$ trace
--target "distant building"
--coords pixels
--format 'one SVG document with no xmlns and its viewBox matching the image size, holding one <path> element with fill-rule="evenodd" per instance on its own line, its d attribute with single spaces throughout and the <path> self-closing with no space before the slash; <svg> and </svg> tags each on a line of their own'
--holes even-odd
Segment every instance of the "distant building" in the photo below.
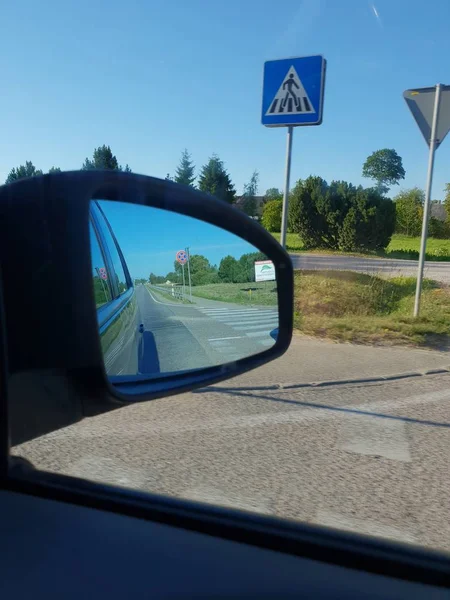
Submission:
<svg viewBox="0 0 450 600">
<path fill-rule="evenodd" d="M 436 201 L 431 202 L 431 207 L 430 216 L 436 218 L 436 219 L 441 221 L 445 221 L 447 217 L 447 214 L 444 206 L 443 203 Z"/>
</svg>

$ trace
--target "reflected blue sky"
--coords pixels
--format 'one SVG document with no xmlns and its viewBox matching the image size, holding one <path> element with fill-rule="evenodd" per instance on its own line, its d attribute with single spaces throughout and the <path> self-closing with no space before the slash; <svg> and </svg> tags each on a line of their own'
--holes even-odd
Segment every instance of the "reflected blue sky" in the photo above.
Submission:
<svg viewBox="0 0 450 600">
<path fill-rule="evenodd" d="M 173 270 L 176 252 L 189 246 L 191 254 L 202 254 L 213 264 L 219 265 L 221 259 L 228 255 L 238 258 L 243 254 L 258 251 L 255 247 L 238 237 L 217 227 L 193 218 L 160 209 L 120 202 L 100 201 L 101 206 L 112 227 L 127 262 L 132 278 L 148 278 L 151 271 L 157 275 L 164 275 Z"/>
</svg>

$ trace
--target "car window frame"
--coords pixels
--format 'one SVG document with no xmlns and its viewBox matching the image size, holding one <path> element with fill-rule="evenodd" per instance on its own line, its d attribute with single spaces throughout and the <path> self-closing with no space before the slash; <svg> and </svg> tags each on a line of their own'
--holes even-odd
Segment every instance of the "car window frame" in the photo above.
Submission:
<svg viewBox="0 0 450 600">
<path fill-rule="evenodd" d="M 95 242 L 97 243 L 100 253 L 100 254 L 103 259 L 103 263 L 106 269 L 108 276 L 105 282 L 108 288 L 109 294 L 109 299 L 104 304 L 100 306 L 97 310 L 99 310 L 105 306 L 110 305 L 113 300 L 112 279 L 109 275 L 111 266 L 108 261 L 108 257 L 106 256 L 105 249 L 99 237 L 99 233 L 94 219 L 90 212 L 89 223 L 92 227 L 92 230 L 95 237 Z M 93 260 L 92 251 L 91 253 L 91 261 Z M 92 267 L 94 270 L 94 266 L 92 263 Z M 92 239 L 91 242 L 92 245 Z"/>
<path fill-rule="evenodd" d="M 117 315 L 122 309 L 131 299 L 134 293 L 134 285 L 129 272 L 126 262 L 119 244 L 109 222 L 97 201 L 91 201 L 90 211 L 89 212 L 91 221 L 104 258 L 110 284 L 109 287 L 112 299 L 97 309 L 98 326 L 101 333 L 116 319 Z M 103 227 L 107 227 L 114 243 L 119 256 L 126 280 L 128 288 L 124 292 L 120 293 L 116 281 L 116 272 L 109 248 L 103 231 Z"/>
<path fill-rule="evenodd" d="M 109 270 L 111 273 L 111 287 L 113 292 L 112 301 L 116 300 L 121 296 L 129 292 L 130 288 L 134 287 L 128 268 L 118 241 L 106 216 L 97 201 L 92 201 L 91 210 L 91 217 L 93 218 L 97 235 L 103 248 L 104 255 L 107 255 Z M 117 251 L 122 268 L 124 272 L 127 288 L 124 292 L 119 292 L 116 277 L 117 274 L 115 269 L 108 242 L 104 233 L 105 226 L 111 237 Z"/>
</svg>

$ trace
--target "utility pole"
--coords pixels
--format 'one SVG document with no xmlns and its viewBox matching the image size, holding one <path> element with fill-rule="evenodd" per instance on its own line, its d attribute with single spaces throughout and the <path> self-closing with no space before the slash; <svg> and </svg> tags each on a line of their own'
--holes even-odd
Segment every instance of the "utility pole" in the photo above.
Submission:
<svg viewBox="0 0 450 600">
<path fill-rule="evenodd" d="M 192 292 L 191 281 L 190 262 L 190 249 L 188 246 L 186 249 L 187 258 L 188 272 L 188 278 L 189 290 L 190 300 L 192 303 Z"/>
</svg>

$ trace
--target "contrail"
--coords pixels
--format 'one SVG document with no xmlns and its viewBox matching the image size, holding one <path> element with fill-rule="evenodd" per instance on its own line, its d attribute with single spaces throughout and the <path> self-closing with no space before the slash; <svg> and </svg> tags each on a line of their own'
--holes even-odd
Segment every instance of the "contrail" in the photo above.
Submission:
<svg viewBox="0 0 450 600">
<path fill-rule="evenodd" d="M 370 4 L 370 6 L 378 22 L 381 27 L 383 26 L 380 16 L 376 7 L 374 4 Z"/>
</svg>

